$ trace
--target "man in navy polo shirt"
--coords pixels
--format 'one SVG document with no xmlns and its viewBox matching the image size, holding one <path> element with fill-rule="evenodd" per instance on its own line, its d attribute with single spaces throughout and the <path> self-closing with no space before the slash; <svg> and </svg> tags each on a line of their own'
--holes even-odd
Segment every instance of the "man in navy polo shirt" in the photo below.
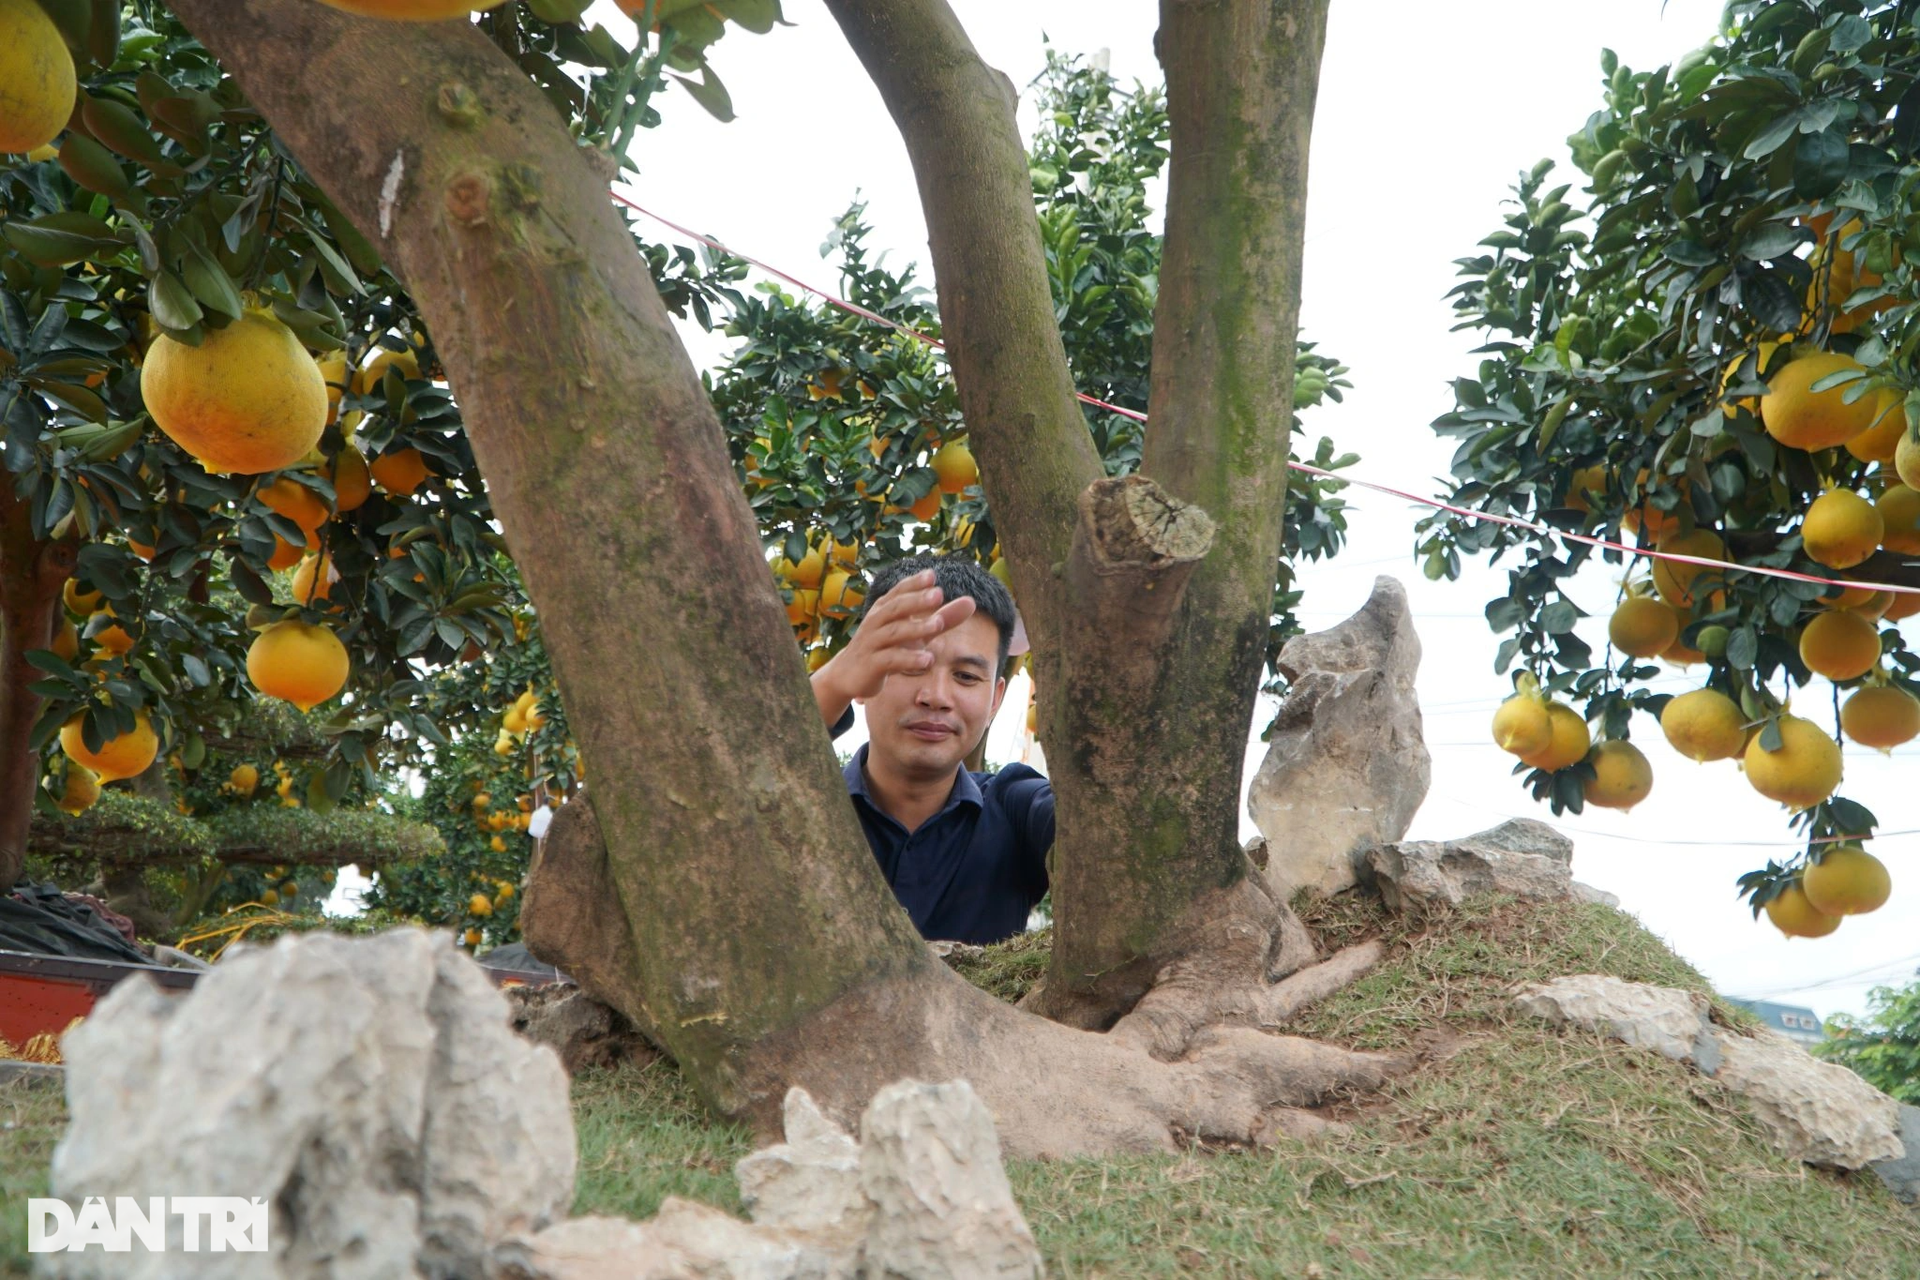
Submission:
<svg viewBox="0 0 1920 1280">
<path fill-rule="evenodd" d="M 852 641 L 811 678 L 816 700 L 835 738 L 852 726 L 854 702 L 864 705 L 870 738 L 844 770 L 850 796 L 884 876 L 924 938 L 986 944 L 1017 935 L 1048 888 L 1047 858 L 1054 835 L 1054 798 L 1048 779 L 1026 765 L 1011 764 L 993 774 L 969 772 L 962 763 L 989 728 L 1008 684 L 1000 674 L 1015 632 L 1014 605 L 1004 586 L 972 561 L 956 557 L 917 556 L 888 566 L 875 576 Z"/>
</svg>

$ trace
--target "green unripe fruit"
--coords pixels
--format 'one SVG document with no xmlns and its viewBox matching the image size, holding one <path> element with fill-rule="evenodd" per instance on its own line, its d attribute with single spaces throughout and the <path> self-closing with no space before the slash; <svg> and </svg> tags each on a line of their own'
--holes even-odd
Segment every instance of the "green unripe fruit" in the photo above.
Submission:
<svg viewBox="0 0 1920 1280">
<path fill-rule="evenodd" d="M 1701 629 L 1696 639 L 1696 648 L 1709 659 L 1718 660 L 1725 657 L 1730 634 L 1729 630 L 1726 626 L 1712 625 Z"/>
</svg>

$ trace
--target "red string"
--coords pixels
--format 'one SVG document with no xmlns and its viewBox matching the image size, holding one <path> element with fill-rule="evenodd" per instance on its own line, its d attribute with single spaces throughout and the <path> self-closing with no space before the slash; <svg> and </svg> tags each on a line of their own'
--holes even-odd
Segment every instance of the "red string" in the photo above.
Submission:
<svg viewBox="0 0 1920 1280">
<path fill-rule="evenodd" d="M 1568 532 L 1518 518 L 1477 511 L 1380 484 L 1344 475 L 1289 459 L 1288 466 L 1302 473 L 1353 485 L 1474 520 L 1490 522 L 1642 558 L 1691 564 L 1726 572 L 1740 572 L 1849 589 L 1900 594 L 1920 594 L 1920 587 L 1858 580 L 1830 578 L 1765 566 L 1752 566 L 1639 547 L 1589 535 Z M 893 330 L 932 347 L 945 351 L 945 344 L 936 337 L 900 323 L 809 284 L 780 269 L 650 211 L 618 191 L 609 192 L 615 201 L 705 246 L 748 263 L 837 308 Z M 1147 415 L 1076 391 L 1077 400 L 1145 424 Z"/>
</svg>

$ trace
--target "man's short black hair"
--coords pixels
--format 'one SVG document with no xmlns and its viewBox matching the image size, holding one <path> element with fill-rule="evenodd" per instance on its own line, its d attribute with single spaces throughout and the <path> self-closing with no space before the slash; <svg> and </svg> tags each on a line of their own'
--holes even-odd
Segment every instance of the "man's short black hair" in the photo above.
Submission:
<svg viewBox="0 0 1920 1280">
<path fill-rule="evenodd" d="M 929 569 L 934 571 L 936 584 L 942 590 L 944 603 L 966 595 L 976 601 L 977 609 L 994 623 L 1000 637 L 995 671 L 996 677 L 1004 667 L 1015 629 L 1015 611 L 1012 597 L 1003 584 L 970 558 L 958 555 L 936 555 L 920 554 L 889 564 L 875 574 L 862 608 L 862 617 L 880 599 L 904 580 Z"/>
</svg>

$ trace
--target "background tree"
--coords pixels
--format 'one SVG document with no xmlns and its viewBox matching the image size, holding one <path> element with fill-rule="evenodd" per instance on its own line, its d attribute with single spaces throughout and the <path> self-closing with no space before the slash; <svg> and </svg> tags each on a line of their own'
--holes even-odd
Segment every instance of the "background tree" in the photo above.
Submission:
<svg viewBox="0 0 1920 1280">
<path fill-rule="evenodd" d="M 1631 566 L 1603 656 L 1573 633 L 1582 611 L 1563 589 L 1593 549 L 1490 522 L 1440 514 L 1422 523 L 1428 576 L 1457 575 L 1462 556 L 1517 556 L 1506 594 L 1485 609 L 1500 642 L 1495 669 L 1519 672 L 1520 694 L 1494 727 L 1535 796 L 1559 811 L 1593 803 L 1627 807 L 1646 794 L 1651 772 L 1629 741 L 1637 711 L 1658 719 L 1675 748 L 1698 760 L 1738 758 L 1759 792 L 1788 806 L 1807 851 L 1742 878 L 1742 889 L 1788 933 L 1830 932 L 1842 911 L 1871 910 L 1886 898 L 1885 868 L 1851 844 L 1875 830 L 1875 815 L 1839 795 L 1842 741 L 1885 750 L 1920 733 L 1919 664 L 1894 623 L 1920 610 L 1920 597 L 1717 569 L 1723 562 L 1796 571 L 1811 578 L 1920 586 L 1920 461 L 1916 291 L 1907 251 L 1920 246 L 1913 111 L 1920 43 L 1899 4 L 1790 4 L 1730 3 L 1723 38 L 1669 67 L 1637 73 L 1604 54 L 1605 103 L 1569 141 L 1588 182 L 1584 205 L 1548 183 L 1548 161 L 1522 176 L 1512 214 L 1462 266 L 1455 304 L 1463 327 L 1489 331 L 1477 371 L 1454 382 L 1457 406 L 1434 425 L 1458 441 L 1453 503 L 1695 558 Z M 1676 699 L 1647 690 L 1656 658 L 1703 669 L 1703 689 Z M 1541 696 L 1576 703 L 1548 733 Z"/>
<path fill-rule="evenodd" d="M 1878 986 L 1869 993 L 1867 1016 L 1862 1020 L 1846 1014 L 1837 1015 L 1827 1023 L 1828 1037 L 1812 1049 L 1816 1056 L 1849 1067 L 1879 1089 L 1902 1102 L 1920 1105 L 1920 983 L 1898 988 Z"/>
</svg>

